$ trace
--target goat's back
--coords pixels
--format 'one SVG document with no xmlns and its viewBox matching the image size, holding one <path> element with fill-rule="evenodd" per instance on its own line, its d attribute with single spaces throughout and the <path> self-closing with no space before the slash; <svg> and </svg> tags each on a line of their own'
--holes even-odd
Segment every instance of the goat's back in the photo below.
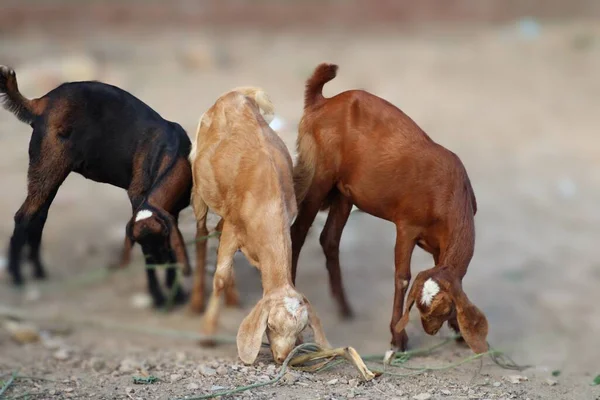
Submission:
<svg viewBox="0 0 600 400">
<path fill-rule="evenodd" d="M 34 146 L 41 146 L 43 141 L 64 143 L 74 171 L 82 174 L 86 178 L 124 188 L 128 187 L 134 174 L 135 154 L 145 154 L 143 166 L 153 181 L 163 161 L 162 157 L 167 154 L 173 162 L 178 158 L 187 158 L 191 145 L 189 137 L 179 124 L 165 120 L 153 109 L 131 94 L 117 87 L 99 82 L 72 82 L 63 84 L 48 93 L 41 99 L 45 105 L 43 112 L 35 118 L 32 124 L 34 131 L 32 142 Z"/>
<path fill-rule="evenodd" d="M 392 104 L 365 91 L 354 90 L 344 92 L 323 101 L 317 106 L 306 109 L 300 125 L 299 144 L 303 135 L 311 135 L 316 143 L 315 171 L 334 171 L 337 188 L 360 208 L 376 216 L 393 221 L 405 216 L 414 219 L 415 224 L 427 224 L 429 219 L 441 217 L 458 202 L 468 201 L 475 206 L 475 198 L 464 166 L 455 154 L 434 142 L 414 121 Z"/>
<path fill-rule="evenodd" d="M 292 180 L 292 160 L 286 147 L 281 139 L 268 125 L 253 102 L 240 93 L 232 92 L 220 98 L 203 116 L 199 128 L 196 145 L 197 149 L 193 166 L 195 179 L 204 200 L 208 205 L 220 215 L 239 225 L 262 224 L 272 218 L 279 218 L 280 213 L 291 219 L 297 214 Z"/>
</svg>

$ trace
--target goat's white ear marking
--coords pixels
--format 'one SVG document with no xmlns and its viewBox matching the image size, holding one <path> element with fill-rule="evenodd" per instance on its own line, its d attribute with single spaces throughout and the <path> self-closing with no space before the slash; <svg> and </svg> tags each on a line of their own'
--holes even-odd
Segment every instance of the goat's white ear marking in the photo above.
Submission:
<svg viewBox="0 0 600 400">
<path fill-rule="evenodd" d="M 154 214 L 149 210 L 140 210 L 136 215 L 135 222 L 137 222 L 141 220 L 146 219 L 152 216 Z"/>
<path fill-rule="evenodd" d="M 284 300 L 284 304 L 286 308 L 286 309 L 292 316 L 296 316 L 297 311 L 300 307 L 300 302 L 297 298 L 291 297 L 285 297 Z"/>
<path fill-rule="evenodd" d="M 440 288 L 437 282 L 430 278 L 423 284 L 421 299 L 421 303 L 427 306 L 429 306 L 434 298 L 439 292 Z"/>
</svg>

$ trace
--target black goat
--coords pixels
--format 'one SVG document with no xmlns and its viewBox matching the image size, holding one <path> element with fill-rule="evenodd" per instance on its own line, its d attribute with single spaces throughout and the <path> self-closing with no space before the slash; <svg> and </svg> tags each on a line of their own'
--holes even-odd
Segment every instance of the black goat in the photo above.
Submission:
<svg viewBox="0 0 600 400">
<path fill-rule="evenodd" d="M 74 171 L 91 180 L 116 186 L 127 190 L 131 203 L 133 215 L 126 228 L 125 253 L 135 241 L 140 244 L 148 264 L 178 263 L 183 266 L 184 275 L 190 275 L 191 271 L 183 239 L 177 225 L 179 212 L 189 205 L 192 182 L 191 168 L 188 159 L 191 143 L 184 129 L 178 124 L 166 120 L 147 105 L 129 93 L 117 87 L 98 82 L 81 82 L 65 83 L 38 99 L 28 100 L 19 91 L 14 70 L 0 65 L 0 100 L 4 107 L 33 128 L 29 149 L 28 189 L 27 198 L 14 217 L 15 226 L 9 249 L 9 271 L 16 285 L 23 284 L 20 265 L 22 249 L 27 244 L 30 248 L 30 256 L 36 278 L 45 278 L 46 273 L 40 257 L 40 243 L 49 208 L 59 188 L 70 172 Z M 147 268 L 148 288 L 156 307 L 162 306 L 165 302 L 154 268 Z M 166 270 L 166 285 L 171 288 L 176 278 L 175 266 Z M 175 302 L 180 303 L 186 299 L 180 288 L 175 295 Z"/>
</svg>

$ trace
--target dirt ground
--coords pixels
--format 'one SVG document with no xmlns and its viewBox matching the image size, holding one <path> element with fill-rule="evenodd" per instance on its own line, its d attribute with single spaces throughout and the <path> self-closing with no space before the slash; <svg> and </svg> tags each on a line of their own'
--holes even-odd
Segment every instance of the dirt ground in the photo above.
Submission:
<svg viewBox="0 0 600 400">
<path fill-rule="evenodd" d="M 193 134 L 199 117 L 220 94 L 238 85 L 262 85 L 274 100 L 278 117 L 285 122 L 280 132 L 293 154 L 297 123 L 301 115 L 304 81 L 319 61 L 339 63 L 339 76 L 324 88 L 327 96 L 352 88 L 364 88 L 398 105 L 435 139 L 461 156 L 472 180 L 478 201 L 476 253 L 464 282 L 466 293 L 485 312 L 490 325 L 489 343 L 530 368 L 520 373 L 499 368 L 489 359 L 414 377 L 382 377 L 370 383 L 359 383 L 356 371 L 346 366 L 319 374 L 295 373 L 280 383 L 238 394 L 238 398 L 501 399 L 599 399 L 600 387 L 590 385 L 600 370 L 600 265 L 598 258 L 600 186 L 599 105 L 600 97 L 600 30 L 596 24 L 542 25 L 539 36 L 527 38 L 514 25 L 424 33 L 364 32 L 350 37 L 335 32 L 281 33 L 190 31 L 80 33 L 56 40 L 42 32 L 0 36 L 0 63 L 15 66 L 22 92 L 31 97 L 40 96 L 63 80 L 98 79 L 126 89 Z M 57 315 L 134 325 L 148 333 L 75 324 L 69 332 L 52 332 L 42 342 L 20 345 L 11 340 L 6 330 L 0 330 L 0 375 L 19 370 L 22 375 L 53 380 L 17 380 L 5 394 L 9 398 L 168 399 L 195 395 L 269 379 L 277 373 L 268 351 L 263 351 L 256 367 L 245 367 L 237 360 L 235 344 L 204 350 L 194 340 L 154 335 L 158 327 L 195 332 L 202 319 L 182 309 L 167 314 L 138 307 L 136 300 L 146 289 L 139 247 L 135 248 L 136 261 L 129 271 L 84 283 L 77 280 L 100 274 L 118 258 L 130 206 L 124 191 L 71 175 L 63 185 L 51 209 L 44 236 L 43 251 L 51 279 L 43 285 L 29 280 L 26 290 L 17 291 L 1 276 L 0 305 L 39 317 Z M 319 215 L 301 255 L 297 285 L 316 307 L 332 345 L 353 346 L 362 354 L 383 354 L 388 348 L 393 289 L 394 225 L 362 213 L 353 213 L 342 237 L 341 258 L 345 284 L 357 317 L 351 322 L 340 321 L 331 297 L 318 236 L 327 215 Z M 13 214 L 25 198 L 30 128 L 3 110 L 0 116 L 0 243 L 9 243 Z M 259 275 L 240 255 L 235 264 L 244 308 L 224 310 L 220 333 L 231 336 L 261 293 Z M 411 360 L 409 365 L 445 366 L 472 355 L 468 349 L 453 343 L 426 357 Z M 451 334 L 446 328 L 434 338 L 423 333 L 415 311 L 408 329 L 411 349 L 435 344 Z M 187 208 L 180 223 L 185 238 L 193 239 L 194 214 Z M 413 273 L 433 265 L 431 257 L 417 249 L 413 262 Z M 147 371 L 161 380 L 153 385 L 133 385 L 132 377 Z M 44 321 L 40 326 L 51 331 L 54 324 Z M 211 263 L 216 240 L 212 240 Z"/>
</svg>

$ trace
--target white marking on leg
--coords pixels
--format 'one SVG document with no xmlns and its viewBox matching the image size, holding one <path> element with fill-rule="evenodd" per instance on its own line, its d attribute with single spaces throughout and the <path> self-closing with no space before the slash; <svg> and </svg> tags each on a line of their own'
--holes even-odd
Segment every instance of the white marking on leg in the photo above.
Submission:
<svg viewBox="0 0 600 400">
<path fill-rule="evenodd" d="M 300 307 L 300 302 L 297 298 L 291 297 L 285 297 L 284 300 L 284 304 L 286 308 L 286 309 L 292 316 L 296 316 L 297 311 Z"/>
<path fill-rule="evenodd" d="M 421 303 L 427 306 L 429 306 L 436 295 L 439 293 L 440 289 L 439 285 L 430 277 L 424 284 L 423 286 L 421 299 Z"/>
<path fill-rule="evenodd" d="M 140 210 L 136 215 L 135 222 L 142 221 L 140 220 L 146 219 L 152 216 L 154 214 L 149 210 Z"/>
<path fill-rule="evenodd" d="M 406 289 L 408 287 L 409 283 L 409 281 L 407 280 L 403 280 L 402 283 L 403 288 Z"/>
</svg>

